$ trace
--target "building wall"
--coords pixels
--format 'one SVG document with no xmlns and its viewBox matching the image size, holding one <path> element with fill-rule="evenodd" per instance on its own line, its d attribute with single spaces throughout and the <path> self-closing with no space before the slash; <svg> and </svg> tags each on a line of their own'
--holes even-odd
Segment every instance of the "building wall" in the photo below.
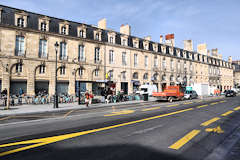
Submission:
<svg viewBox="0 0 240 160">
<path fill-rule="evenodd" d="M 198 53 L 193 52 L 189 52 L 189 54 L 194 54 L 194 60 L 186 57 L 187 51 L 182 51 L 184 52 L 183 56 L 180 56 L 180 48 L 173 48 L 177 50 L 177 55 L 173 55 L 172 48 L 169 46 L 169 54 L 166 53 L 166 45 L 162 44 L 156 44 L 161 46 L 162 51 L 155 51 L 148 49 L 136 48 L 129 46 L 124 46 L 119 43 L 110 43 L 104 38 L 100 41 L 89 38 L 81 38 L 70 35 L 65 35 L 49 32 L 44 32 L 32 29 L 0 24 L 0 63 L 1 79 L 2 89 L 10 87 L 10 79 L 12 82 L 19 81 L 26 81 L 27 85 L 27 95 L 35 95 L 35 83 L 40 81 L 49 82 L 49 94 L 53 95 L 55 91 L 55 64 L 56 54 L 54 44 L 57 42 L 65 42 L 67 45 L 67 60 L 59 60 L 59 47 L 58 50 L 58 74 L 58 83 L 68 82 L 68 94 L 75 95 L 75 89 L 76 81 L 87 82 L 87 90 L 92 90 L 93 83 L 99 83 L 99 86 L 105 86 L 99 82 L 104 82 L 107 73 L 113 70 L 113 76 L 110 81 L 115 82 L 117 91 L 121 90 L 121 82 L 128 82 L 128 93 L 132 93 L 134 82 L 137 81 L 141 84 L 147 83 L 152 84 L 157 84 L 159 89 L 162 90 L 162 84 L 170 85 L 171 83 L 178 84 L 180 80 L 176 78 L 180 76 L 181 82 L 186 77 L 187 81 L 186 85 L 190 85 L 194 83 L 200 83 L 209 84 L 209 78 L 214 76 L 209 76 L 209 66 L 214 66 L 209 62 L 202 62 L 202 60 L 196 60 Z M 216 76 L 220 79 L 219 85 L 233 87 L 233 70 L 231 66 L 213 65 L 219 69 L 221 74 Z M 24 47 L 25 53 L 23 56 L 15 56 L 16 38 L 19 34 L 25 38 L 25 43 Z M 43 58 L 39 58 L 39 42 L 41 38 L 47 40 L 47 57 Z M 78 45 L 83 45 L 86 60 L 79 62 L 78 59 Z M 100 63 L 94 63 L 94 53 L 96 47 L 100 48 Z M 113 63 L 109 64 L 109 51 L 113 49 L 114 59 Z M 20 63 L 24 66 L 22 72 L 16 72 L 16 65 Z M 126 65 L 122 65 L 122 53 L 126 52 Z M 134 67 L 134 54 L 138 54 L 138 65 Z M 44 65 L 46 69 L 44 74 L 39 74 L 40 66 Z M 60 69 L 64 65 L 66 69 L 66 74 L 60 75 Z M 153 44 L 153 42 L 146 40 L 141 40 L 141 43 Z M 82 77 L 78 73 L 80 68 L 84 69 Z M 145 56 L 148 56 L 148 66 L 145 66 Z M 132 78 L 134 73 L 138 73 L 138 78 L 136 79 Z M 143 79 L 144 73 L 148 73 L 148 79 Z M 122 36 L 130 38 L 130 29 L 128 26 L 129 34 Z M 122 72 L 126 72 L 126 79 L 123 79 Z M 154 60 L 157 56 L 157 66 L 154 66 Z M 99 75 L 95 77 L 95 70 L 99 70 Z M 151 79 L 155 73 L 157 76 L 156 80 Z M 166 61 L 166 68 L 163 68 L 163 62 Z M 170 76 L 173 76 L 173 80 L 170 84 Z M 105 30 L 94 29 L 101 31 L 104 35 Z M 173 61 L 174 66 L 171 69 L 171 61 Z M 163 75 L 166 75 L 166 79 L 163 81 Z M 180 68 L 178 67 L 178 63 L 180 63 Z M 192 66 L 190 70 L 190 65 Z"/>
</svg>

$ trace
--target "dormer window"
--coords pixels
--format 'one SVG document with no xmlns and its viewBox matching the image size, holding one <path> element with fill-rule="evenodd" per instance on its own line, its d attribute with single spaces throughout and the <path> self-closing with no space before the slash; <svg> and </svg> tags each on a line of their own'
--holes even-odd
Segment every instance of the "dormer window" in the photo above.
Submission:
<svg viewBox="0 0 240 160">
<path fill-rule="evenodd" d="M 20 27 L 24 27 L 24 19 L 22 18 L 18 18 L 17 21 L 17 26 Z"/>
<path fill-rule="evenodd" d="M 95 38 L 95 40 L 99 40 L 99 33 L 96 33 Z"/>
<path fill-rule="evenodd" d="M 47 31 L 47 24 L 44 22 L 42 22 L 41 25 L 41 31 L 45 31 L 43 32 Z"/>
<path fill-rule="evenodd" d="M 0 24 L 2 21 L 2 8 L 0 8 Z"/>
<path fill-rule="evenodd" d="M 137 42 L 134 42 L 133 45 L 133 47 L 137 48 Z"/>
<path fill-rule="evenodd" d="M 81 30 L 79 32 L 79 37 L 84 38 L 84 32 L 85 31 Z"/>
<path fill-rule="evenodd" d="M 67 35 L 66 34 L 66 27 L 64 25 L 61 29 L 61 34 Z"/>
<path fill-rule="evenodd" d="M 113 44 L 113 38 L 112 35 L 109 39 L 109 43 Z"/>
</svg>

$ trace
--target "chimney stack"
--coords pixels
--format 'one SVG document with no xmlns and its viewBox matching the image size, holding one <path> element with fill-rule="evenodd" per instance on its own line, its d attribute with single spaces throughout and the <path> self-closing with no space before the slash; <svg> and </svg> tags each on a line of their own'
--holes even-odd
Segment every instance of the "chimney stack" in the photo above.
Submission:
<svg viewBox="0 0 240 160">
<path fill-rule="evenodd" d="M 192 40 L 184 40 L 184 50 L 193 51 L 193 44 Z"/>
<path fill-rule="evenodd" d="M 104 18 L 98 21 L 98 28 L 103 29 L 107 29 L 107 25 L 106 18 Z"/>
<path fill-rule="evenodd" d="M 175 46 L 174 35 L 175 34 L 167 34 L 165 37 L 165 44 L 171 46 Z"/>
<path fill-rule="evenodd" d="M 127 23 L 126 25 L 122 24 L 120 28 L 120 33 L 122 34 L 131 35 L 131 28 Z"/>
<path fill-rule="evenodd" d="M 151 41 L 151 36 L 147 36 L 143 38 L 146 40 Z"/>
<path fill-rule="evenodd" d="M 204 55 L 208 55 L 207 44 L 205 43 L 201 44 L 198 44 L 197 47 L 197 52 Z"/>
<path fill-rule="evenodd" d="M 163 35 L 160 35 L 160 43 L 163 43 Z"/>
</svg>

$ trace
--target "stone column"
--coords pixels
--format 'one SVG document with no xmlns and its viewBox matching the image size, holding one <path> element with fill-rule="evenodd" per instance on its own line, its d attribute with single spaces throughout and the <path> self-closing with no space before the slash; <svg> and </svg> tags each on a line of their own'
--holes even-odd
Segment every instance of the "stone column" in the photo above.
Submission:
<svg viewBox="0 0 240 160">
<path fill-rule="evenodd" d="M 49 76 L 50 74 L 49 78 L 50 76 L 49 83 L 49 95 L 52 96 L 55 94 L 55 75 L 56 77 L 55 72 L 55 63 L 49 63 L 48 67 L 49 65 L 49 74 L 50 72 Z"/>
<path fill-rule="evenodd" d="M 6 89 L 10 88 L 10 78 L 8 73 L 4 71 L 3 70 L 2 77 L 2 86 L 1 90 L 4 90 L 6 87 Z"/>
<path fill-rule="evenodd" d="M 30 96 L 34 96 L 35 94 L 35 68 L 37 67 L 33 66 L 32 67 L 28 67 L 27 78 L 27 95 Z M 31 60 L 29 64 L 26 64 L 30 66 Z"/>
<path fill-rule="evenodd" d="M 92 91 L 92 84 L 93 83 L 89 82 L 87 83 L 86 84 L 86 88 L 88 91 Z"/>
<path fill-rule="evenodd" d="M 130 81 L 128 81 L 128 94 L 132 94 L 133 92 L 133 83 Z"/>
<path fill-rule="evenodd" d="M 69 85 L 68 94 L 71 95 L 75 95 L 75 85 L 76 81 L 75 77 L 76 73 L 75 72 L 74 67 L 69 67 Z"/>
</svg>

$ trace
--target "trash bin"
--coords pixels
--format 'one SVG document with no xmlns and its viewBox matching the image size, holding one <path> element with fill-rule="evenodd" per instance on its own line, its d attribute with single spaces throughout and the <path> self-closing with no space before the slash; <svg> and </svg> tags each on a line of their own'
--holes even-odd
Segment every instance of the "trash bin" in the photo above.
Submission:
<svg viewBox="0 0 240 160">
<path fill-rule="evenodd" d="M 148 94 L 143 94 L 144 100 L 144 101 L 148 101 Z"/>
</svg>

